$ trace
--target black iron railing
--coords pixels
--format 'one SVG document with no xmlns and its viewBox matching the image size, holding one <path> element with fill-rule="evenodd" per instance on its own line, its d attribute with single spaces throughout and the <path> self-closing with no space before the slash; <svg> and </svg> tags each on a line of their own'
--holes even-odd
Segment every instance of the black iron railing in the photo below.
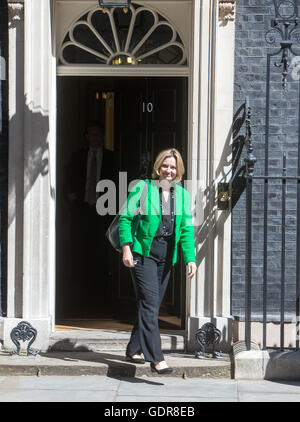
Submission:
<svg viewBox="0 0 300 422">
<path fill-rule="evenodd" d="M 245 124 L 245 135 L 238 138 L 238 142 L 234 143 L 233 168 L 235 161 L 240 161 L 242 150 L 246 148 L 246 157 L 243 164 L 238 170 L 234 167 L 232 187 L 234 207 L 245 189 L 246 220 L 245 245 L 245 300 L 244 304 L 245 340 L 247 350 L 251 349 L 253 343 L 252 326 L 253 322 L 260 322 L 262 349 L 273 348 L 299 350 L 300 288 L 300 85 L 298 80 L 291 78 L 290 65 L 293 57 L 300 60 L 300 53 L 294 50 L 295 43 L 299 43 L 300 37 L 297 0 L 268 0 L 268 4 L 273 4 L 275 13 L 274 17 L 271 21 L 271 28 L 266 34 L 267 43 L 275 47 L 279 40 L 278 50 L 268 52 L 266 59 L 265 124 L 260 126 L 264 134 L 264 145 L 252 142 L 251 116 L 252 111 L 247 98 L 243 108 L 244 115 L 242 120 Z M 274 155 L 274 117 L 281 114 L 277 112 L 282 110 L 282 115 L 289 117 L 286 105 L 292 104 L 297 113 L 298 122 L 293 128 L 285 122 L 277 126 L 278 130 L 277 135 L 278 149 Z M 278 340 L 269 342 L 268 327 L 269 322 L 279 324 Z M 293 334 L 287 338 L 285 328 L 292 323 L 294 328 Z M 260 151 L 259 160 L 255 157 L 258 146 Z M 282 69 L 281 81 L 278 70 Z M 293 148 L 288 147 L 293 142 Z"/>
<path fill-rule="evenodd" d="M 241 174 L 245 181 L 244 188 L 246 192 L 246 226 L 245 249 L 245 340 L 247 351 L 252 347 L 251 325 L 257 319 L 257 315 L 253 317 L 252 308 L 253 268 L 253 250 L 257 250 L 258 247 L 253 240 L 253 220 L 258 210 L 258 206 L 253 189 L 259 187 L 263 192 L 263 201 L 259 206 L 260 212 L 263 208 L 262 222 L 260 226 L 263 231 L 263 239 L 261 252 L 262 260 L 261 300 L 262 304 L 262 311 L 259 319 L 262 323 L 262 349 L 270 347 L 267 343 L 267 324 L 274 321 L 274 313 L 276 323 L 280 324 L 279 347 L 282 351 L 285 347 L 285 324 L 294 321 L 295 327 L 294 349 L 299 351 L 299 334 L 300 308 L 299 304 L 300 284 L 300 146 L 298 150 L 298 164 L 297 175 L 289 175 L 287 169 L 287 159 L 285 151 L 282 156 L 282 168 L 277 170 L 279 175 L 269 175 L 268 167 L 265 168 L 267 174 L 261 175 L 255 175 L 255 165 L 257 161 L 253 151 L 251 128 L 251 109 L 247 99 L 244 106 L 246 115 L 245 122 L 245 135 L 242 145 L 246 150 L 246 158 L 244 158 L 244 164 L 236 174 Z M 270 257 L 269 247 L 271 243 L 269 238 L 270 224 L 270 218 L 269 211 L 269 203 L 271 195 L 280 197 L 281 205 L 276 211 L 279 216 L 276 223 L 281 232 L 276 237 L 277 245 L 276 250 L 280 256 L 280 261 L 277 266 L 280 270 L 275 274 L 271 275 L 277 279 L 277 285 L 272 284 L 270 280 L 270 271 L 267 266 L 274 257 Z M 287 258 L 289 251 L 287 245 L 293 241 L 295 253 L 295 265 L 293 271 L 294 284 L 287 284 Z M 279 290 L 278 294 L 280 303 L 276 307 L 277 311 L 273 312 L 270 319 L 268 309 L 268 295 L 274 293 L 275 289 Z M 286 319 L 286 295 L 287 287 L 291 296 L 290 288 L 295 290 L 292 292 L 293 300 L 288 311 L 288 319 Z M 288 221 L 292 213 L 295 223 L 295 239 L 289 239 L 290 234 Z M 296 199 L 296 209 L 290 210 L 287 204 L 291 197 Z M 240 182 L 235 186 L 241 186 Z M 275 188 L 275 193 L 271 191 Z"/>
<path fill-rule="evenodd" d="M 268 253 L 268 223 L 269 183 L 272 181 L 277 181 L 281 187 L 281 209 L 279 213 L 281 216 L 281 244 L 279 248 L 281 253 L 280 268 L 280 345 L 279 347 L 282 351 L 285 347 L 285 325 L 287 322 L 285 317 L 286 269 L 286 256 L 288 252 L 286 247 L 287 231 L 287 212 L 288 184 L 292 183 L 297 191 L 296 229 L 296 234 L 295 247 L 296 251 L 295 282 L 294 309 L 289 309 L 289 314 L 294 314 L 295 332 L 295 349 L 299 351 L 299 346 L 298 323 L 300 319 L 299 304 L 300 281 L 299 276 L 300 230 L 299 228 L 300 216 L 300 176 L 291 176 L 287 175 L 286 160 L 286 154 L 284 153 L 282 159 L 282 174 L 279 176 L 257 176 L 253 175 L 253 168 L 246 168 L 245 176 L 247 181 L 246 184 L 246 246 L 245 261 L 246 265 L 245 278 L 245 338 L 247 350 L 250 350 L 251 337 L 252 309 L 252 293 L 251 295 L 253 262 L 252 258 L 253 240 L 252 226 L 253 212 L 253 184 L 257 181 L 264 181 L 264 199 L 263 252 L 262 305 L 262 348 L 267 349 L 267 325 L 268 321 L 267 306 L 268 290 L 273 289 L 269 281 L 268 283 L 268 264 L 269 260 Z M 253 155 L 250 160 L 253 162 Z"/>
<path fill-rule="evenodd" d="M 249 106 L 247 100 L 246 105 L 247 114 L 246 121 L 246 127 L 245 144 L 247 152 L 247 157 L 244 159 L 245 163 L 245 171 L 244 176 L 246 179 L 246 243 L 245 260 L 246 264 L 245 279 L 245 337 L 247 349 L 250 350 L 251 332 L 251 295 L 252 273 L 252 193 L 253 187 L 252 183 L 253 179 L 254 167 L 257 158 L 253 155 L 253 151 L 251 135 L 251 109 Z"/>
</svg>

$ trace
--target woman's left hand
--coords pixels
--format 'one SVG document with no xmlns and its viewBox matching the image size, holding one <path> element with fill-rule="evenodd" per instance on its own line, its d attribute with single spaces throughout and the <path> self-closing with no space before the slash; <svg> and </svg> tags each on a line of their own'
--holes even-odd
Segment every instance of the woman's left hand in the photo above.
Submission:
<svg viewBox="0 0 300 422">
<path fill-rule="evenodd" d="M 187 274 L 189 278 L 192 278 L 195 274 L 197 267 L 196 268 L 196 263 L 194 262 L 189 262 L 187 265 Z"/>
</svg>

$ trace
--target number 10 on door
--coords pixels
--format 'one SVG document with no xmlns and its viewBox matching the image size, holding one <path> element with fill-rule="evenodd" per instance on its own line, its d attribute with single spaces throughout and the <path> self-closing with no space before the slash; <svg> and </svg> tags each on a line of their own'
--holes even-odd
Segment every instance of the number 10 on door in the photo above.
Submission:
<svg viewBox="0 0 300 422">
<path fill-rule="evenodd" d="M 143 113 L 146 112 L 151 113 L 153 110 L 153 103 L 149 102 L 147 103 L 143 102 Z"/>
</svg>

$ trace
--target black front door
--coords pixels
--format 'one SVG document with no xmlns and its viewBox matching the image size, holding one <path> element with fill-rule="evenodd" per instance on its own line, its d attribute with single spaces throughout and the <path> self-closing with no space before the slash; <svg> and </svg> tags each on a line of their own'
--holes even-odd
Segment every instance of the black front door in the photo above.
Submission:
<svg viewBox="0 0 300 422">
<path fill-rule="evenodd" d="M 77 234 L 77 226 L 72 223 L 72 208 L 74 204 L 69 201 L 66 194 L 67 169 L 73 152 L 79 150 L 84 141 L 83 133 L 85 122 L 96 119 L 105 122 L 105 102 L 100 94 L 113 91 L 115 100 L 113 116 L 115 132 L 113 150 L 115 180 L 119 189 L 118 172 L 126 172 L 126 187 L 134 179 L 150 177 L 154 161 L 160 150 L 175 146 L 181 153 L 186 164 L 187 122 L 187 80 L 183 78 L 109 78 L 69 77 L 58 79 L 58 154 L 57 179 L 58 183 L 57 204 L 57 236 L 56 248 L 57 252 L 56 313 L 57 320 L 68 318 L 114 318 L 123 320 L 132 319 L 135 311 L 135 296 L 129 270 L 122 263 L 121 256 L 112 249 L 105 238 L 98 239 L 107 246 L 108 258 L 100 256 L 94 282 L 89 275 L 90 268 L 81 252 L 85 245 L 80 240 L 73 242 L 73 233 Z M 185 269 L 180 257 L 169 283 L 162 308 L 165 313 L 184 319 L 185 309 Z M 77 265 L 83 267 L 82 275 L 76 272 Z"/>
<path fill-rule="evenodd" d="M 156 156 L 161 150 L 173 147 L 180 151 L 186 164 L 187 126 L 187 78 L 118 78 L 115 82 L 115 127 L 116 131 L 115 150 L 117 152 L 116 165 L 120 172 L 127 172 L 127 184 L 133 180 L 141 178 L 151 177 L 152 169 Z M 129 270 L 122 263 L 121 256 L 114 254 L 112 261 L 113 299 L 113 309 L 114 317 L 118 319 L 131 319 L 135 313 L 135 294 Z M 185 270 L 179 249 L 179 259 L 171 275 L 170 281 L 162 307 L 167 314 L 181 318 L 184 324 L 185 302 Z"/>
</svg>

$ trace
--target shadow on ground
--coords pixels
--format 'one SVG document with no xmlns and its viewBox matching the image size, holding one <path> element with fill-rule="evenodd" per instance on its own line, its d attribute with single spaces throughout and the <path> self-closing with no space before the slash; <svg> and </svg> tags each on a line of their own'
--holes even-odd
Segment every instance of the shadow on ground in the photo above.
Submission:
<svg viewBox="0 0 300 422">
<path fill-rule="evenodd" d="M 77 347 L 73 345 L 71 341 L 67 340 L 62 341 L 55 344 L 56 351 L 40 352 L 40 356 L 67 362 L 74 361 L 85 361 L 90 363 L 92 362 L 106 365 L 107 369 L 106 376 L 116 379 L 121 380 L 125 377 L 128 378 L 128 381 L 134 383 L 145 383 L 153 385 L 165 385 L 160 382 L 151 381 L 139 378 L 136 378 L 137 366 L 126 361 L 126 357 L 122 354 L 122 355 L 104 352 L 95 352 L 82 345 Z M 69 352 L 58 352 L 60 344 L 61 342 L 65 349 L 67 348 Z M 147 362 L 143 365 L 150 365 Z"/>
</svg>

